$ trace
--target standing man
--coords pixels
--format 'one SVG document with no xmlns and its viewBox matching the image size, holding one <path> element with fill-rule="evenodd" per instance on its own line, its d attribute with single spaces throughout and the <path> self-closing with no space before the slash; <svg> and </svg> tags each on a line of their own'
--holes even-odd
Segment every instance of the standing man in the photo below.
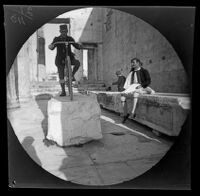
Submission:
<svg viewBox="0 0 200 196">
<path fill-rule="evenodd" d="M 116 75 L 118 78 L 118 80 L 117 81 L 112 83 L 112 85 L 117 85 L 119 93 L 120 92 L 121 92 L 125 90 L 124 88 L 124 84 L 126 80 L 125 75 L 124 77 L 121 73 L 121 71 L 116 71 Z"/>
<path fill-rule="evenodd" d="M 123 94 L 127 94 L 129 93 L 133 94 L 133 106 L 131 114 L 132 117 L 135 118 L 135 113 L 136 105 L 138 100 L 139 94 L 154 94 L 155 92 L 154 90 L 149 87 L 149 86 L 151 82 L 151 78 L 149 73 L 148 70 L 144 69 L 141 62 L 138 58 L 134 58 L 132 59 L 131 60 L 131 70 L 128 76 L 124 85 L 125 91 L 123 91 Z M 129 116 L 129 114 L 127 114 L 127 108 L 126 97 L 124 96 L 121 97 L 122 105 L 124 110 L 123 119 L 122 123 L 126 123 L 125 122 Z"/>
<path fill-rule="evenodd" d="M 66 50 L 66 46 L 63 42 L 63 44 L 56 44 L 56 42 L 62 41 L 66 41 L 75 42 L 73 38 L 67 35 L 68 33 L 68 29 L 67 25 L 60 25 L 60 36 L 54 38 L 53 42 L 49 45 L 49 49 L 53 51 L 56 47 L 57 49 L 57 54 L 55 60 L 55 64 L 57 67 L 58 68 L 59 80 L 61 87 L 62 92 L 61 92 L 60 96 L 66 96 L 65 87 L 64 72 L 65 66 Z M 78 70 L 80 66 L 80 62 L 76 59 L 75 60 L 75 55 L 71 50 L 71 44 L 69 44 L 68 47 L 68 53 L 71 63 L 72 67 L 73 65 L 72 77 L 72 81 L 75 81 L 74 75 Z M 82 47 L 81 45 L 76 43 L 72 43 L 72 44 L 76 49 L 80 50 Z"/>
</svg>

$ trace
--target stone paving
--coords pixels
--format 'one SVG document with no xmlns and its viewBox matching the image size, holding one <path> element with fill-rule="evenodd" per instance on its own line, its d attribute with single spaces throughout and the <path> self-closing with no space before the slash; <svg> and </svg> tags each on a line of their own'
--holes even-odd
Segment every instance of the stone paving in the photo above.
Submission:
<svg viewBox="0 0 200 196">
<path fill-rule="evenodd" d="M 47 105 L 48 99 L 44 98 L 40 95 L 30 101 L 30 102 L 21 104 L 21 108 L 18 109 L 8 110 L 8 117 L 17 137 L 24 148 L 31 158 L 43 168 L 52 174 L 64 180 L 83 185 L 94 185 L 100 186 L 116 184 L 126 181 L 131 180 L 147 171 L 161 159 L 169 149 L 173 143 L 172 141 L 164 139 L 153 134 L 150 129 L 137 123 L 132 120 L 127 120 L 126 124 L 121 124 L 121 117 L 115 113 L 101 109 L 101 123 L 103 138 L 99 140 L 89 142 L 82 146 L 76 147 L 75 146 L 62 148 L 54 144 L 50 144 L 44 140 L 45 136 L 47 133 Z"/>
</svg>

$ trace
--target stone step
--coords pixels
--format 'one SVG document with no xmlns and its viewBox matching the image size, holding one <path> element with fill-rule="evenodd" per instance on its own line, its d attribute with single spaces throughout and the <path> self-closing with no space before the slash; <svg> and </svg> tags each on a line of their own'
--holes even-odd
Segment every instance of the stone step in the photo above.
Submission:
<svg viewBox="0 0 200 196">
<path fill-rule="evenodd" d="M 55 86 L 59 86 L 59 82 L 54 82 L 56 81 L 52 82 L 48 82 L 34 83 L 31 85 L 31 88 L 54 88 Z"/>
<path fill-rule="evenodd" d="M 81 91 L 86 91 L 84 90 L 92 91 L 96 91 L 94 90 L 101 91 L 105 91 L 106 89 L 106 87 L 89 87 L 87 88 L 81 87 L 79 85 L 78 90 Z"/>
<path fill-rule="evenodd" d="M 100 80 L 96 81 L 86 80 L 85 81 L 81 81 L 81 84 L 104 84 L 104 81 Z"/>
<path fill-rule="evenodd" d="M 90 87 L 105 87 L 105 84 L 101 83 L 103 84 L 98 83 L 100 84 L 79 84 L 80 87 L 88 88 L 87 87 L 89 88 Z"/>
<path fill-rule="evenodd" d="M 31 91 L 32 92 L 42 92 L 40 93 L 47 92 L 53 92 L 60 91 L 60 86 L 59 82 L 39 82 L 32 84 Z M 78 84 L 73 84 L 74 89 L 75 88 L 78 88 L 78 91 L 82 91 L 81 92 L 86 90 L 91 91 L 96 91 L 94 90 L 101 91 L 105 91 L 106 89 L 107 88 L 102 86 L 105 84 L 100 84 L 101 83 L 97 84 L 80 84 L 76 85 Z M 66 88 L 67 90 L 67 87 Z"/>
<path fill-rule="evenodd" d="M 172 97 L 190 97 L 190 94 L 182 93 L 157 93 L 156 91 L 155 95 L 158 96 Z"/>
</svg>

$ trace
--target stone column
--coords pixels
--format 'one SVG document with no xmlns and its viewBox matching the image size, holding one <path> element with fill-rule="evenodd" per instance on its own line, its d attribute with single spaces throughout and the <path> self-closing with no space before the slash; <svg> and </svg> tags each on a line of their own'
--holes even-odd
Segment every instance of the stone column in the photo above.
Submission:
<svg viewBox="0 0 200 196">
<path fill-rule="evenodd" d="M 7 109 L 10 109 L 20 107 L 19 99 L 18 86 L 18 75 L 17 64 L 17 60 L 16 58 L 10 70 L 8 75 L 7 76 L 6 80 L 7 90 Z"/>
<path fill-rule="evenodd" d="M 38 68 L 37 72 L 38 70 L 37 74 L 38 72 L 37 78 L 38 76 L 38 81 L 45 81 L 46 77 L 46 73 L 45 58 L 45 43 L 44 32 L 43 27 L 42 27 L 37 30 L 37 44 L 38 58 L 37 67 L 38 65 L 37 70 Z"/>
<path fill-rule="evenodd" d="M 30 46 L 29 50 L 30 48 L 29 52 L 30 66 L 30 79 L 31 83 L 33 83 L 37 81 L 37 38 L 36 31 L 29 39 L 30 43 L 29 48 Z"/>
<path fill-rule="evenodd" d="M 103 66 L 102 51 L 102 44 L 100 44 L 102 43 L 98 44 L 98 55 L 97 53 L 98 57 L 98 63 L 97 61 L 98 65 L 98 72 L 97 70 L 98 76 L 98 80 L 103 81 Z"/>
<path fill-rule="evenodd" d="M 27 40 L 19 52 L 17 56 L 18 70 L 18 77 L 19 101 L 22 102 L 30 100 L 31 96 L 31 92 L 30 75 L 30 67 L 29 50 L 29 43 Z"/>
</svg>

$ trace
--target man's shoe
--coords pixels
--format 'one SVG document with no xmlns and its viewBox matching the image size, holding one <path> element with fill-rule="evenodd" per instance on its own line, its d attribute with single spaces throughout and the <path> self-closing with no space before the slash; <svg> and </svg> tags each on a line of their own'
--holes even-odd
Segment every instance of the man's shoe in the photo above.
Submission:
<svg viewBox="0 0 200 196">
<path fill-rule="evenodd" d="M 66 96 L 66 92 L 62 92 L 60 95 L 62 98 L 62 96 Z"/>
<path fill-rule="evenodd" d="M 131 116 L 130 117 L 134 119 L 136 118 L 136 114 L 131 114 Z"/>
<path fill-rule="evenodd" d="M 122 124 L 124 124 L 128 118 L 129 116 L 129 114 L 127 114 L 127 115 L 123 117 Z"/>
<path fill-rule="evenodd" d="M 74 147 L 83 147 L 83 144 L 75 144 Z"/>
<path fill-rule="evenodd" d="M 73 75 L 72 80 L 72 81 L 76 81 L 76 80 Z"/>
</svg>

